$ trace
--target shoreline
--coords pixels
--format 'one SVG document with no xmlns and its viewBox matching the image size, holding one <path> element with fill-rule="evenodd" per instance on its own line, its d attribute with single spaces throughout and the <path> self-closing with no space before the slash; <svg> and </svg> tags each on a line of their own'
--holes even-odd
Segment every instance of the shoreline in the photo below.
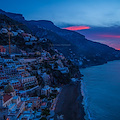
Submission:
<svg viewBox="0 0 120 120">
<path fill-rule="evenodd" d="M 70 84 L 63 86 L 63 87 L 59 95 L 55 108 L 55 120 L 58 120 L 57 116 L 59 116 L 63 115 L 63 120 L 85 120 L 84 117 L 85 117 L 85 113 L 84 108 L 82 103 L 83 101 L 83 97 L 81 91 L 81 82 L 82 81 Z"/>
<path fill-rule="evenodd" d="M 83 67 L 81 67 L 79 66 L 80 69 L 90 68 L 91 67 L 104 65 L 109 63 L 110 62 L 116 61 L 120 61 L 120 59 L 116 59 L 114 60 L 110 60 L 106 62 L 102 63 L 97 64 L 99 63 L 96 64 L 90 65 Z"/>
</svg>

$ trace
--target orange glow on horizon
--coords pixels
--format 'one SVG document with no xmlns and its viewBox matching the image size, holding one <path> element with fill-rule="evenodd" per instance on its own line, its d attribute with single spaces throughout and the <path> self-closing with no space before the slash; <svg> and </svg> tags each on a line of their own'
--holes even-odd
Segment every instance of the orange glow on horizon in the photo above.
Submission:
<svg viewBox="0 0 120 120">
<path fill-rule="evenodd" d="M 120 49 L 116 49 L 119 50 L 120 50 Z"/>
<path fill-rule="evenodd" d="M 65 29 L 75 31 L 79 30 L 90 29 L 90 27 L 88 26 L 71 26 L 73 27 L 62 28 Z"/>
</svg>

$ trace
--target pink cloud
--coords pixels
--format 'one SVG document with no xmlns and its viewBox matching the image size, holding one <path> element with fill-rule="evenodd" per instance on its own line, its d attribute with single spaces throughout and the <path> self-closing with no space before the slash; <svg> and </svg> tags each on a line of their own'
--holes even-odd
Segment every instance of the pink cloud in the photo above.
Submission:
<svg viewBox="0 0 120 120">
<path fill-rule="evenodd" d="M 105 34 L 107 35 L 99 35 L 97 36 L 108 38 L 120 38 L 120 35 L 111 35 Z"/>
<path fill-rule="evenodd" d="M 90 29 L 90 27 L 88 26 L 71 26 L 73 27 L 62 28 L 64 29 L 76 31 L 79 30 Z"/>
</svg>

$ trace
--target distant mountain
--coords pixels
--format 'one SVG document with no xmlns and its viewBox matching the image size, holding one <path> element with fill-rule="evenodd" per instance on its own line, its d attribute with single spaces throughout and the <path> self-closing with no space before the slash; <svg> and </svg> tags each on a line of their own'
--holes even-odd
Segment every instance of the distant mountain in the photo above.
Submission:
<svg viewBox="0 0 120 120">
<path fill-rule="evenodd" d="M 20 14 L 11 13 L 2 11 L 2 14 L 4 14 L 8 16 L 13 19 L 23 23 L 31 30 L 33 34 L 40 38 L 46 38 L 50 40 L 53 44 L 55 48 L 56 48 L 61 52 L 67 57 L 74 61 L 76 63 L 82 66 L 82 67 L 86 67 L 88 66 L 102 64 L 112 60 L 120 59 L 120 52 L 106 45 L 88 40 L 82 35 L 76 32 L 63 29 L 61 29 L 53 24 L 51 21 L 42 20 L 36 21 L 32 20 L 30 21 L 26 21 L 22 15 Z"/>
<path fill-rule="evenodd" d="M 27 21 L 27 24 L 26 24 L 32 31 L 32 32 L 37 35 L 35 36 L 42 37 L 40 36 L 44 37 L 42 31 L 46 32 L 46 36 L 44 36 L 48 38 L 55 44 L 70 44 L 70 46 L 66 47 L 62 47 L 62 51 L 64 54 L 66 50 L 64 49 L 67 49 L 67 54 L 69 58 L 75 60 L 73 61 L 78 61 L 78 60 L 82 61 L 84 65 L 82 66 L 91 65 L 102 64 L 112 60 L 119 59 L 120 57 L 120 52 L 116 50 L 115 49 L 108 46 L 100 43 L 94 42 L 91 41 L 86 39 L 85 36 L 82 35 L 76 32 L 63 29 L 61 29 L 53 24 L 51 21 L 40 20 L 38 21 Z M 60 49 L 59 47 L 56 48 Z"/>
</svg>

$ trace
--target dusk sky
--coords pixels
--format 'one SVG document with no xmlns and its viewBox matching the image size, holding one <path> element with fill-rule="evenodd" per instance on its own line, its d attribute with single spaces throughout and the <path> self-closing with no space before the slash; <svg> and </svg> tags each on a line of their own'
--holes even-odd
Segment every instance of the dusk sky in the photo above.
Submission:
<svg viewBox="0 0 120 120">
<path fill-rule="evenodd" d="M 93 36 L 93 34 L 92 33 L 93 38 L 100 42 L 110 45 L 109 44 L 105 42 L 110 40 L 109 39 L 109 37 L 111 42 L 112 40 L 112 46 L 111 44 L 110 46 L 120 49 L 120 45 L 116 42 L 120 41 L 120 38 L 115 35 L 120 36 L 120 32 L 116 34 L 114 30 L 111 29 L 111 31 L 106 33 L 106 30 L 105 32 L 104 27 L 109 27 L 107 28 L 114 26 L 120 26 L 120 0 L 1 0 L 0 3 L 0 8 L 5 11 L 24 14 L 23 15 L 26 20 L 49 20 L 53 22 L 60 27 L 64 28 L 66 27 L 70 27 L 76 26 L 78 27 L 77 30 L 82 30 L 78 26 L 82 26 L 86 27 L 87 25 L 87 30 L 84 30 L 83 34 L 84 33 L 88 39 L 92 39 L 92 37 L 89 37 L 90 32 L 88 32 L 92 30 L 92 28 L 96 28 L 95 31 L 97 31 L 97 27 L 103 27 L 103 31 L 100 31 L 95 34 L 98 34 L 97 37 Z M 70 29 L 74 30 L 75 27 Z M 116 29 L 115 29 L 116 31 L 118 30 Z M 88 29 L 89 26 L 89 31 Z M 86 33 L 84 32 L 87 31 Z M 103 32 L 104 30 L 104 34 Z M 113 30 L 113 34 L 112 32 Z"/>
</svg>

